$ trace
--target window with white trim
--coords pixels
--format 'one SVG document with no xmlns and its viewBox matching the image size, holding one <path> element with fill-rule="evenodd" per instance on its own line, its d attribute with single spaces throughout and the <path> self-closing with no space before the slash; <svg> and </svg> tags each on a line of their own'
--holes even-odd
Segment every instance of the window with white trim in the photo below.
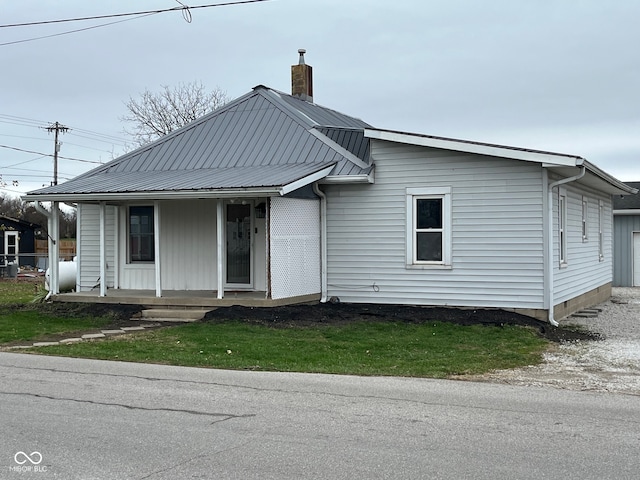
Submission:
<svg viewBox="0 0 640 480">
<path fill-rule="evenodd" d="M 567 233 L 566 229 L 567 225 L 567 202 L 566 191 L 560 190 L 558 200 L 558 229 L 559 251 L 559 262 L 561 266 L 567 266 Z"/>
<path fill-rule="evenodd" d="M 128 223 L 129 247 L 129 263 L 144 262 L 153 262 L 155 258 L 154 229 L 154 210 L 153 206 L 131 206 L 129 209 Z"/>
<path fill-rule="evenodd" d="M 421 188 L 406 188 L 407 221 L 407 240 L 406 263 L 408 267 L 451 266 L 451 187 L 429 187 Z"/>
<path fill-rule="evenodd" d="M 604 204 L 602 200 L 599 200 L 598 207 L 598 242 L 599 260 L 602 261 L 604 260 L 604 249 L 603 216 Z"/>
<path fill-rule="evenodd" d="M 582 199 L 582 238 L 583 242 L 588 242 L 588 202 L 587 197 L 583 196 Z"/>
</svg>

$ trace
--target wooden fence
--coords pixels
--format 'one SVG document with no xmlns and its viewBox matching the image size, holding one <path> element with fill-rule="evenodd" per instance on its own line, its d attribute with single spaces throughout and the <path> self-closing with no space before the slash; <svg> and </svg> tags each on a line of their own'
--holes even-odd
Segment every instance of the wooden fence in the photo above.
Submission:
<svg viewBox="0 0 640 480">
<path fill-rule="evenodd" d="M 76 253 L 76 240 L 62 239 L 59 242 L 59 250 L 60 260 L 72 260 Z M 48 240 L 38 240 L 37 238 L 35 248 L 36 252 L 35 253 L 40 256 L 46 257 L 48 254 Z"/>
</svg>

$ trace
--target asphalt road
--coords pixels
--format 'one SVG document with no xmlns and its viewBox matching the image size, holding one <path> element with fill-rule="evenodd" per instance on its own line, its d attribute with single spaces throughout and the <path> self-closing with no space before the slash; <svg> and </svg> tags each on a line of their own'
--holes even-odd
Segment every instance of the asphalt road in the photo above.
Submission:
<svg viewBox="0 0 640 480">
<path fill-rule="evenodd" d="M 225 371 L 0 353 L 0 479 L 37 479 L 379 479 L 636 479 L 640 470 L 640 398 L 636 396 L 481 383 L 416 379 Z"/>
</svg>

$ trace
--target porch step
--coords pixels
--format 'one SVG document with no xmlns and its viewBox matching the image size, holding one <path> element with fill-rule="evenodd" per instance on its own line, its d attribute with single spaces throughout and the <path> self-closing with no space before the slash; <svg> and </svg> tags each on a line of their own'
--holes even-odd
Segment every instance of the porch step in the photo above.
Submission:
<svg viewBox="0 0 640 480">
<path fill-rule="evenodd" d="M 195 322 L 201 320 L 209 310 L 193 309 L 146 309 L 141 312 L 141 317 L 145 319 L 156 321 L 177 322 Z"/>
</svg>

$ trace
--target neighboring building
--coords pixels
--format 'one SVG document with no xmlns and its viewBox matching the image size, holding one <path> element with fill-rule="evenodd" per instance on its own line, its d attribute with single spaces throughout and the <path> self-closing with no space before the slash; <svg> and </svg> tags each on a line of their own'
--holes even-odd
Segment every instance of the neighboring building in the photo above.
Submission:
<svg viewBox="0 0 640 480">
<path fill-rule="evenodd" d="M 363 121 L 313 103 L 310 67 L 301 62 L 292 67 L 292 95 L 261 86 L 181 129 L 65 183 L 28 193 L 24 198 L 30 201 L 73 202 L 78 205 L 78 293 L 74 300 L 177 304 L 209 306 L 256 301 L 261 305 L 337 299 L 346 302 L 504 308 L 551 320 L 609 298 L 612 279 L 612 195 L 625 195 L 636 191 L 578 156 L 377 129 Z"/>
<path fill-rule="evenodd" d="M 41 226 L 34 224 L 25 221 L 4 216 L 0 216 L 0 265 L 5 265 L 9 263 L 16 263 L 20 266 L 35 266 L 35 233 Z"/>
<path fill-rule="evenodd" d="M 613 286 L 640 286 L 640 194 L 625 196 L 614 196 L 613 200 L 614 228 L 614 248 Z M 640 190 L 640 182 L 627 182 L 627 184 Z"/>
</svg>

